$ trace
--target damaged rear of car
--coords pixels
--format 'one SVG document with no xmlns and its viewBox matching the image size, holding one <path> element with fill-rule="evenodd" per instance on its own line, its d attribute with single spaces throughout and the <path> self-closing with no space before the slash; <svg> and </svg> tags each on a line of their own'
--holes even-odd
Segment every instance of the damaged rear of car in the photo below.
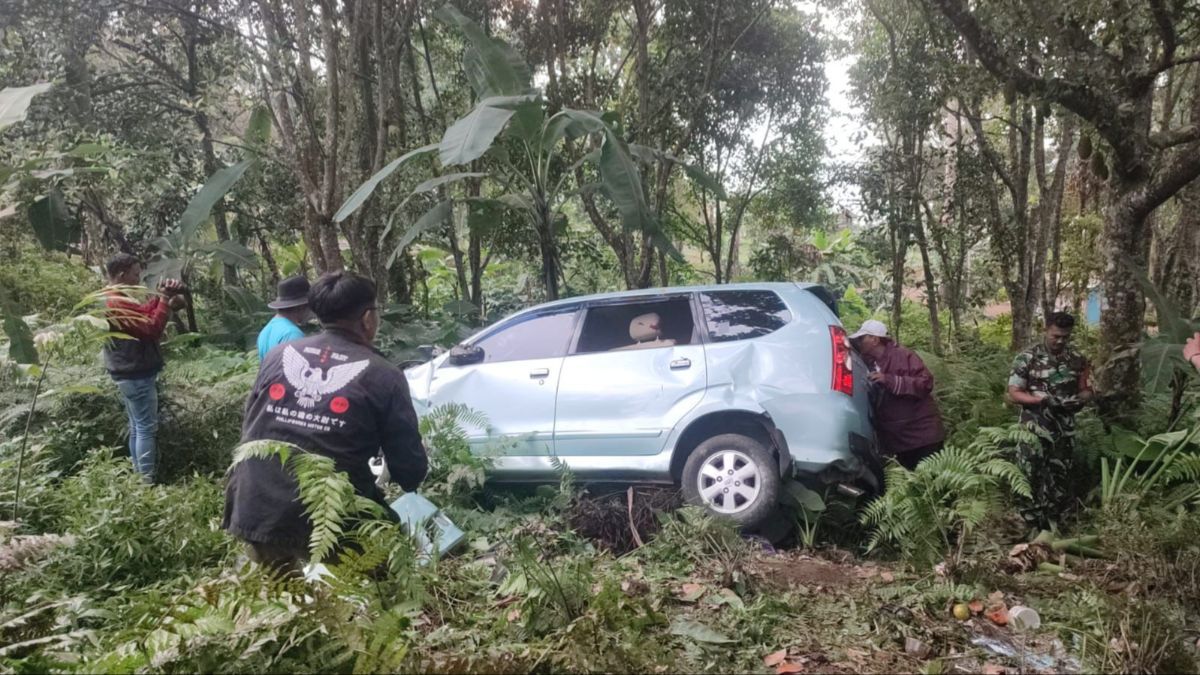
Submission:
<svg viewBox="0 0 1200 675">
<path fill-rule="evenodd" d="M 449 402 L 461 404 L 485 414 L 490 428 L 467 429 L 473 447 L 493 456 L 492 480 L 533 482 L 556 480 L 555 456 L 583 480 L 679 483 L 687 499 L 750 528 L 761 524 L 774 513 L 786 478 L 877 488 L 865 366 L 852 352 L 826 289 L 789 282 L 646 290 L 571 299 L 539 306 L 505 319 L 431 361 L 406 371 L 418 415 Z"/>
</svg>

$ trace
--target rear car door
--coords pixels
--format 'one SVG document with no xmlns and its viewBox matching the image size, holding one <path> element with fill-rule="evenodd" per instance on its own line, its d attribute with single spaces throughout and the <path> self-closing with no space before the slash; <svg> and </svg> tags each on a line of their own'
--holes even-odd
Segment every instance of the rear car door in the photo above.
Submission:
<svg viewBox="0 0 1200 675">
<path fill-rule="evenodd" d="M 660 453 L 673 427 L 700 402 L 706 388 L 706 362 L 697 327 L 694 295 L 685 293 L 596 303 L 585 308 L 578 335 L 561 368 L 555 423 L 555 451 L 559 456 L 650 455 Z M 661 338 L 638 343 L 630 335 L 632 320 L 656 314 L 661 323 Z"/>
<path fill-rule="evenodd" d="M 467 365 L 454 365 L 448 360 L 442 362 L 433 373 L 430 383 L 430 399 L 433 404 L 459 403 L 486 416 L 491 430 L 472 429 L 468 432 L 473 451 L 478 452 L 489 446 L 505 455 L 546 455 L 554 452 L 553 435 L 556 393 L 564 357 L 575 330 L 578 306 L 567 306 L 515 317 L 470 343 L 482 349 L 483 361 Z"/>
</svg>

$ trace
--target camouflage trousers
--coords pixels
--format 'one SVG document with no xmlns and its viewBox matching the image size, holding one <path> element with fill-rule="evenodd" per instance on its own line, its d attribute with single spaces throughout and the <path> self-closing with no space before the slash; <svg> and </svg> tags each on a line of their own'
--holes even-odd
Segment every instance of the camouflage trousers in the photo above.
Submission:
<svg viewBox="0 0 1200 675">
<path fill-rule="evenodd" d="M 1023 411 L 1021 421 L 1032 425 L 1041 436 L 1040 443 L 1023 444 L 1017 448 L 1015 462 L 1028 479 L 1031 489 L 1031 498 L 1017 496 L 1017 504 L 1020 514 L 1027 524 L 1038 529 L 1049 529 L 1052 523 L 1059 523 L 1075 512 L 1078 502 L 1075 487 L 1074 419 Z"/>
</svg>

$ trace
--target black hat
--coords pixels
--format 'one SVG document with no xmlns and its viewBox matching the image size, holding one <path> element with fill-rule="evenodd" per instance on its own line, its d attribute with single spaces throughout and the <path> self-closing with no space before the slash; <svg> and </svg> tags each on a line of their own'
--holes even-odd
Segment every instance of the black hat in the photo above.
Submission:
<svg viewBox="0 0 1200 675">
<path fill-rule="evenodd" d="M 287 309 L 302 306 L 308 304 L 308 295 L 310 288 L 309 280 L 303 276 L 293 276 L 280 281 L 277 286 L 277 298 L 266 305 L 272 310 Z"/>
</svg>

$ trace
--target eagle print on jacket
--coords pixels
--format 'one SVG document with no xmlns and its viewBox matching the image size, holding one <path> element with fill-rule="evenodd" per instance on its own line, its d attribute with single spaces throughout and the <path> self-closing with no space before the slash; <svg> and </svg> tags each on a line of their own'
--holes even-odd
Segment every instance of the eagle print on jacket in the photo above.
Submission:
<svg viewBox="0 0 1200 675">
<path fill-rule="evenodd" d="M 298 404 L 304 408 L 314 408 L 325 395 L 334 393 L 346 386 L 368 367 L 369 361 L 363 360 L 330 367 L 326 369 L 311 366 L 305 357 L 288 345 L 285 349 L 282 357 L 284 376 L 295 389 Z"/>
</svg>

